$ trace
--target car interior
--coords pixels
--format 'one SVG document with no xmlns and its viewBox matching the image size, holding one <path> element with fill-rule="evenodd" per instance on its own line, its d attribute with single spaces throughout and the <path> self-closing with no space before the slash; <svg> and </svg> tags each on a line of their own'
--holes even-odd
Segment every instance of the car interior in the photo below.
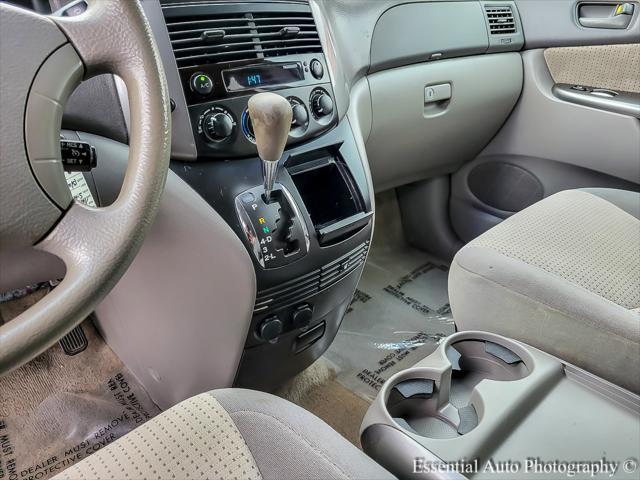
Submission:
<svg viewBox="0 0 640 480">
<path fill-rule="evenodd" d="M 1 0 L 0 9 L 0 480 L 93 479 L 483 479 L 640 478 L 640 2 L 601 0 Z"/>
</svg>

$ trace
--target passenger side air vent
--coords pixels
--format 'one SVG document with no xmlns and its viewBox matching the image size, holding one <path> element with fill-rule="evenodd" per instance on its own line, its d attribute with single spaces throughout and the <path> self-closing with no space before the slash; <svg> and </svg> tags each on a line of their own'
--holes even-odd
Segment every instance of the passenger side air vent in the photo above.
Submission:
<svg viewBox="0 0 640 480">
<path fill-rule="evenodd" d="M 508 34 L 512 34 L 516 33 L 516 25 L 514 15 L 511 6 L 501 6 L 485 5 L 485 13 L 487 18 L 490 35 Z"/>
<path fill-rule="evenodd" d="M 166 23 L 175 57 L 179 68 L 183 68 L 215 63 L 240 61 L 285 55 L 322 52 L 321 44 L 312 15 L 310 11 L 286 12 L 265 12 L 215 13 L 207 8 L 206 13 L 180 15 L 180 7 L 165 6 L 164 10 Z"/>
<path fill-rule="evenodd" d="M 351 273 L 364 263 L 370 243 L 367 241 L 352 251 L 327 265 L 310 273 L 269 289 L 258 292 L 254 309 L 254 314 L 272 311 L 294 305 L 319 292 L 334 285 Z"/>
</svg>

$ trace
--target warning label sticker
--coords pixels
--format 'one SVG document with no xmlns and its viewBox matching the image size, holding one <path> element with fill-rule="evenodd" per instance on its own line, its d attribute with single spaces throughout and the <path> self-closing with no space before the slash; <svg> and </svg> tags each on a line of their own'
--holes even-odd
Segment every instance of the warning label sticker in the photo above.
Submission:
<svg viewBox="0 0 640 480">
<path fill-rule="evenodd" d="M 59 473 L 68 467 L 105 447 L 151 418 L 159 412 L 134 378 L 119 372 L 106 380 L 97 393 L 77 394 L 54 394 L 45 400 L 35 412 L 27 418 L 21 417 L 0 419 L 0 480 L 45 480 Z"/>
<path fill-rule="evenodd" d="M 430 263 L 422 263 L 390 279 L 390 271 L 382 268 L 379 264 L 365 267 L 360 283 L 334 342 L 324 356 L 337 372 L 337 378 L 340 383 L 358 395 L 368 400 L 373 400 L 382 386 L 393 374 L 414 364 L 434 351 L 443 339 L 454 332 L 447 292 L 447 269 Z"/>
</svg>

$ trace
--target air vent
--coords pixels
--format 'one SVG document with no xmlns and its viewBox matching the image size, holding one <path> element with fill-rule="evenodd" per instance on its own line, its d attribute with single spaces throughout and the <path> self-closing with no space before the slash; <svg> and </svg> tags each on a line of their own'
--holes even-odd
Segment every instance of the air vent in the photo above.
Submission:
<svg viewBox="0 0 640 480">
<path fill-rule="evenodd" d="M 485 11 L 489 27 L 490 35 L 508 34 L 512 34 L 516 33 L 516 27 L 514 15 L 511 6 L 497 6 L 485 5 Z"/>
<path fill-rule="evenodd" d="M 265 57 L 272 57 L 286 55 L 322 52 L 319 36 L 311 13 L 299 12 L 295 13 L 261 12 L 252 15 L 259 38 L 259 48 Z"/>
<path fill-rule="evenodd" d="M 231 62 L 296 54 L 322 52 L 321 44 L 311 12 L 249 12 L 220 14 L 208 13 L 197 15 L 180 15 L 179 7 L 165 7 L 165 16 L 170 39 L 179 69 L 212 63 Z"/>
<path fill-rule="evenodd" d="M 351 273 L 364 263 L 370 242 L 365 242 L 356 249 L 325 266 L 310 273 L 269 289 L 258 292 L 253 313 L 263 313 L 276 310 L 294 305 L 319 292 L 334 285 Z"/>
</svg>

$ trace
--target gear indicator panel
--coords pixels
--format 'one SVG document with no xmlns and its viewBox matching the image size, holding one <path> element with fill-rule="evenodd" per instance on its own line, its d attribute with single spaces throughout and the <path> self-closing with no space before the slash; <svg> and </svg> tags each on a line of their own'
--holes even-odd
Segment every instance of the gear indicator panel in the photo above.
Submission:
<svg viewBox="0 0 640 480">
<path fill-rule="evenodd" d="M 306 255 L 309 249 L 309 234 L 303 219 L 293 199 L 287 190 L 282 185 L 276 185 L 268 202 L 265 199 L 263 186 L 256 187 L 241 194 L 236 199 L 236 210 L 244 232 L 253 253 L 258 263 L 265 269 L 281 267 L 299 259 Z"/>
</svg>

